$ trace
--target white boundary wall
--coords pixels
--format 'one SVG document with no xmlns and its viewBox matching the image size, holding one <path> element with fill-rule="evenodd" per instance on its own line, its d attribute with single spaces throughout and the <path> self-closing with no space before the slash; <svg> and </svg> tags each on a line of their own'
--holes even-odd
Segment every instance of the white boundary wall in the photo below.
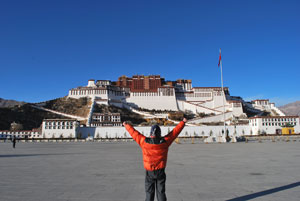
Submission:
<svg viewBox="0 0 300 201">
<path fill-rule="evenodd" d="M 130 138 L 129 134 L 124 127 L 80 127 L 77 131 L 77 135 L 81 134 L 82 137 L 85 138 L 89 136 L 96 138 Z M 205 136 L 210 136 L 210 133 L 217 136 L 221 135 L 222 131 L 224 128 L 223 126 L 198 126 L 192 127 L 186 126 L 183 130 L 180 135 L 180 137 Z M 250 127 L 246 125 L 242 126 L 236 126 L 236 128 L 233 127 L 235 126 L 229 126 L 225 127 L 229 130 L 229 135 L 232 136 L 235 132 L 236 129 L 236 136 L 249 135 L 250 135 Z M 135 127 L 136 131 L 137 130 L 144 135 L 148 137 L 150 132 L 151 127 Z M 161 126 L 162 136 L 166 135 L 166 134 L 172 130 L 175 126 Z"/>
</svg>

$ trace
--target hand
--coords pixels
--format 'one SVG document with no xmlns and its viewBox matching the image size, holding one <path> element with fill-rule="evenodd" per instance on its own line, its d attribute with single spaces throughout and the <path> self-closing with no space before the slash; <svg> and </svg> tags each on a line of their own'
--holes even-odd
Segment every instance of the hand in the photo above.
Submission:
<svg viewBox="0 0 300 201">
<path fill-rule="evenodd" d="M 183 122 L 186 123 L 187 121 L 186 117 L 185 119 L 184 117 Z"/>
<path fill-rule="evenodd" d="M 127 123 L 124 121 L 123 124 L 124 128 L 125 127 Z"/>
</svg>

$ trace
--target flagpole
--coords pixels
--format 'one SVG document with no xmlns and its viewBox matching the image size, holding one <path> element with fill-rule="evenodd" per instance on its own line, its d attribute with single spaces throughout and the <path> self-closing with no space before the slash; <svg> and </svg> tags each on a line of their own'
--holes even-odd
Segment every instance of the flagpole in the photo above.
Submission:
<svg viewBox="0 0 300 201">
<path fill-rule="evenodd" d="M 224 128 L 224 136 L 222 136 L 225 142 L 226 142 L 226 134 L 227 136 L 226 129 L 225 114 L 225 101 L 224 103 L 225 98 L 225 94 L 223 84 L 223 79 L 222 64 L 222 60 L 218 61 L 220 62 L 221 76 L 221 83 L 223 98 L 222 97 L 223 103 L 223 112 Z M 221 47 L 220 49 L 220 57 L 221 55 Z"/>
</svg>

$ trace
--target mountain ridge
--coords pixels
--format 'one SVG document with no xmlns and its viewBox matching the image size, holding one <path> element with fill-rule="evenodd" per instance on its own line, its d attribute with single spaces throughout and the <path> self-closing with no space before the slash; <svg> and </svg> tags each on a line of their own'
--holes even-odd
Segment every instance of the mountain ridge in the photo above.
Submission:
<svg viewBox="0 0 300 201">
<path fill-rule="evenodd" d="M 23 105 L 27 103 L 23 101 L 9 100 L 1 98 L 0 99 L 0 108 L 6 108 L 13 107 L 17 105 Z"/>
<path fill-rule="evenodd" d="M 289 103 L 285 105 L 279 107 L 279 109 L 287 115 L 292 116 L 300 116 L 300 101 L 294 101 L 296 102 Z"/>
</svg>

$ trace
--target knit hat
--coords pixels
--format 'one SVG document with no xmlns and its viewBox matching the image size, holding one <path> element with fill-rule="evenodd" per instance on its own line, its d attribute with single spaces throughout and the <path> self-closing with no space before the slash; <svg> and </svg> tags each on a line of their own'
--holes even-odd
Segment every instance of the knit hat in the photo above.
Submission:
<svg viewBox="0 0 300 201">
<path fill-rule="evenodd" d="M 161 136 L 161 131 L 160 127 L 156 124 L 157 125 L 153 125 L 151 128 L 150 135 L 151 138 L 160 138 Z"/>
</svg>

